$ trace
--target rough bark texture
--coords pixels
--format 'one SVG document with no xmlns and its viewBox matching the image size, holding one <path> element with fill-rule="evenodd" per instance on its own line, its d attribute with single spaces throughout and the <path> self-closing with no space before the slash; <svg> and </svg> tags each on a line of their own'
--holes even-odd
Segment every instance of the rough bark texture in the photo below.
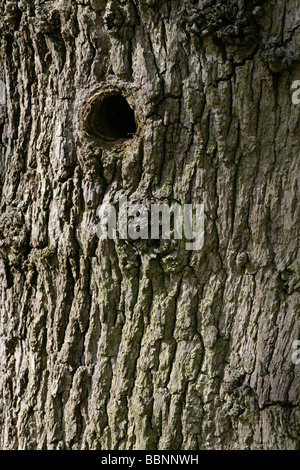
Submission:
<svg viewBox="0 0 300 470">
<path fill-rule="evenodd" d="M 300 256 L 299 251 L 299 163 L 300 107 L 292 103 L 291 83 L 300 79 L 300 8 L 298 0 L 241 1 L 73 0 L 2 0 L 0 8 L 1 42 L 0 79 L 7 93 L 0 106 L 1 159 L 0 164 L 0 277 L 1 449 L 295 449 L 299 447 L 299 367 L 292 363 L 292 342 L 299 339 Z M 180 242 L 154 244 L 136 241 L 99 241 L 95 233 L 97 208 L 102 202 L 115 202 L 125 193 L 131 201 L 205 204 L 205 249 L 188 253 Z M 120 90 L 135 111 L 140 126 L 135 138 L 105 145 L 85 132 L 86 105 L 94 95 Z"/>
</svg>

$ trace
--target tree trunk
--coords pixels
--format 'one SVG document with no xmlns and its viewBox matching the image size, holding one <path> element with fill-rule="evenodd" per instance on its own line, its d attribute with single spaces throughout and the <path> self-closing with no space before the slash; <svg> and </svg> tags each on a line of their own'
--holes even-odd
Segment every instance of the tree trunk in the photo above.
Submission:
<svg viewBox="0 0 300 470">
<path fill-rule="evenodd" d="M 125 0 L 1 1 L 0 125 L 1 142 L 0 167 L 0 279 L 1 449 L 189 449 L 295 449 L 299 447 L 299 366 L 292 359 L 294 342 L 300 339 L 299 326 L 300 257 L 299 250 L 299 165 L 300 106 L 292 101 L 294 81 L 299 80 L 300 6 L 295 0 L 239 1 Z M 95 229 L 98 223 L 97 208 L 104 202 L 116 205 L 121 196 L 127 196 L 129 202 L 205 204 L 205 244 L 202 250 L 187 251 L 182 241 L 100 240 Z M 121 110 L 121 95 L 135 113 L 137 129 L 126 129 L 128 115 Z M 115 118 L 106 122 L 102 103 L 115 96 Z"/>
</svg>

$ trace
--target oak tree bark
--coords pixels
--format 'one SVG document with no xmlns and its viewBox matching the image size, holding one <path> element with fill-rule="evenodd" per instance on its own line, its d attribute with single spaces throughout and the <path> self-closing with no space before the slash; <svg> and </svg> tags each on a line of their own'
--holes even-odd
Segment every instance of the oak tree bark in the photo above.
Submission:
<svg viewBox="0 0 300 470">
<path fill-rule="evenodd" d="M 293 342 L 299 339 L 300 256 L 299 251 L 299 165 L 300 107 L 292 103 L 291 84 L 300 78 L 300 7 L 298 1 L 178 0 L 25 0 L 2 0 L 0 7 L 1 38 L 0 169 L 0 368 L 0 448 L 7 449 L 293 449 L 299 448 L 299 367 L 292 362 Z M 125 194 L 129 201 L 205 204 L 205 247 L 199 251 L 186 251 L 180 241 L 154 243 L 140 240 L 99 240 L 95 231 L 98 207 L 102 202 L 115 203 Z M 121 94 L 134 111 L 138 130 L 127 138 L 104 140 L 93 134 L 87 121 L 96 100 Z"/>
</svg>

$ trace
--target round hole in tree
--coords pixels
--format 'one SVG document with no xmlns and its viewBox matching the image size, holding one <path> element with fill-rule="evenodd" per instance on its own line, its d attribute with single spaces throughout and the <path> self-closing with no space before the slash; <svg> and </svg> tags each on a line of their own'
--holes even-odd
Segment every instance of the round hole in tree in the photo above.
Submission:
<svg viewBox="0 0 300 470">
<path fill-rule="evenodd" d="M 109 141 L 113 141 L 121 139 L 132 139 L 137 131 L 137 124 L 135 119 L 135 115 L 133 109 L 129 105 L 125 97 L 120 94 L 114 94 L 106 97 L 93 103 L 91 107 L 91 110 L 88 121 L 89 132 L 96 137 Z"/>
</svg>

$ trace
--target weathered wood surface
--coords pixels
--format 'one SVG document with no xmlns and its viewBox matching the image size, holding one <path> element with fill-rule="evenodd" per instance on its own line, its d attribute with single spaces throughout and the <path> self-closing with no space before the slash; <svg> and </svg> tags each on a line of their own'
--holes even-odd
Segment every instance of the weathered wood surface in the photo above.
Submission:
<svg viewBox="0 0 300 470">
<path fill-rule="evenodd" d="M 292 364 L 292 341 L 300 339 L 299 322 L 300 257 L 299 252 L 299 172 L 300 107 L 292 103 L 292 83 L 300 78 L 300 4 L 295 0 L 251 1 L 83 0 L 77 1 L 1 0 L 0 15 L 2 101 L 0 107 L 0 255 L 0 407 L 0 448 L 7 449 L 293 449 L 299 448 L 299 365 Z M 205 203 L 205 249 L 187 253 L 178 242 L 156 246 L 143 242 L 99 241 L 95 233 L 97 207 L 103 202 L 117 201 L 125 193 L 130 200 Z M 84 110 L 92 95 L 119 89 L 134 109 L 139 122 L 139 134 L 119 145 L 103 145 L 84 133 Z"/>
</svg>

